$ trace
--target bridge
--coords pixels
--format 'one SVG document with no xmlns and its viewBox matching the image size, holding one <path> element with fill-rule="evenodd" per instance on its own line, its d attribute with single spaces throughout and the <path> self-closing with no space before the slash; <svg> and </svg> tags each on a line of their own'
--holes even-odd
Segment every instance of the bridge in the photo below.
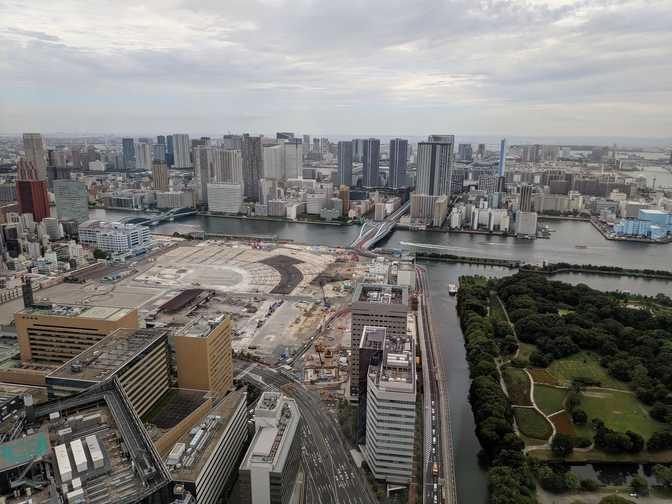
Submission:
<svg viewBox="0 0 672 504">
<path fill-rule="evenodd" d="M 363 225 L 357 238 L 352 242 L 351 247 L 361 252 L 370 250 L 380 241 L 389 235 L 393 231 L 396 224 L 400 219 L 408 210 L 411 204 L 408 201 L 391 214 L 383 221 L 379 222 L 368 220 Z"/>
<path fill-rule="evenodd" d="M 186 207 L 185 208 L 173 209 L 163 213 L 153 216 L 139 217 L 127 217 L 122 219 L 121 222 L 127 224 L 136 224 L 148 226 L 154 226 L 167 221 L 171 222 L 176 219 L 198 214 L 197 209 Z"/>
</svg>

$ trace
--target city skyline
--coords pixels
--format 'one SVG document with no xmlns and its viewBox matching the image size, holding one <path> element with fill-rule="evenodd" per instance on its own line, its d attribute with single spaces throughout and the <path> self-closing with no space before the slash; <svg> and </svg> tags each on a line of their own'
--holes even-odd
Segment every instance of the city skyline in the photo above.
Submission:
<svg viewBox="0 0 672 504">
<path fill-rule="evenodd" d="M 13 9 L 11 2 L 0 6 L 6 28 L 0 32 L 5 63 L 0 131 L 107 131 L 179 129 L 183 131 L 237 129 L 255 131 L 353 131 L 353 135 L 407 135 L 424 130 L 472 132 L 476 135 L 495 135 L 664 137 L 672 134 L 669 85 L 672 78 L 664 48 L 671 43 L 669 29 L 672 9 L 663 2 L 591 3 L 561 0 L 555 1 L 471 3 L 460 1 L 440 6 L 417 4 L 410 10 L 403 5 L 327 5 L 318 3 L 289 10 L 284 2 L 232 4 L 222 8 L 214 4 L 100 4 L 83 12 L 75 3 L 33 4 Z M 363 30 L 362 19 L 374 19 Z"/>
</svg>

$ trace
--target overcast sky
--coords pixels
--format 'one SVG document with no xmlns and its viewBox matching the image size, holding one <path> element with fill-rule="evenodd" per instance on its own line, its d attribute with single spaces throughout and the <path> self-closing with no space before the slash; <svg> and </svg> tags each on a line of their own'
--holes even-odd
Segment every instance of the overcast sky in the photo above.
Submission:
<svg viewBox="0 0 672 504">
<path fill-rule="evenodd" d="M 356 134 L 413 134 L 438 133 L 510 135 L 672 137 L 672 0 L 549 0 L 361 1 L 349 0 L 190 0 L 130 1 L 0 0 L 0 131 L 151 133 L 162 132 L 216 133 L 246 131 L 271 133 L 278 130 L 312 133 Z"/>
</svg>

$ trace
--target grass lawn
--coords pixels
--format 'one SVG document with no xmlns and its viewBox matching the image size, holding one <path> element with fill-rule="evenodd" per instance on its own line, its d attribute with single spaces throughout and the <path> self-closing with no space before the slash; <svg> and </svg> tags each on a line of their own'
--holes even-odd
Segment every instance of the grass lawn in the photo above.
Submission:
<svg viewBox="0 0 672 504">
<path fill-rule="evenodd" d="M 552 432 L 552 428 L 543 416 L 542 416 L 535 410 L 531 408 L 514 408 L 514 413 L 519 430 L 525 435 L 531 438 L 545 440 L 549 438 Z"/>
<path fill-rule="evenodd" d="M 540 410 L 547 415 L 560 411 L 564 408 L 563 403 L 567 390 L 558 388 L 541 385 L 535 383 L 534 394 L 535 401 Z"/>
<path fill-rule="evenodd" d="M 530 384 L 529 379 L 524 370 L 511 367 L 507 367 L 502 370 L 502 373 L 512 405 L 517 405 L 528 406 L 532 404 L 530 398 Z"/>
<path fill-rule="evenodd" d="M 586 411 L 590 421 L 594 418 L 599 418 L 603 420 L 608 428 L 622 432 L 631 430 L 648 439 L 654 432 L 664 430 L 667 426 L 654 420 L 649 416 L 647 408 L 632 394 L 623 392 L 609 391 L 598 389 L 592 389 L 581 392 L 580 397 L 580 408 Z"/>
<path fill-rule="evenodd" d="M 554 376 L 549 373 L 547 369 L 543 368 L 527 368 L 527 370 L 536 384 L 559 385 L 558 380 Z"/>
<path fill-rule="evenodd" d="M 601 366 L 597 357 L 593 354 L 589 352 L 580 352 L 571 356 L 553 361 L 548 369 L 562 384 L 569 384 L 574 378 L 584 377 L 599 381 L 602 387 L 615 388 L 622 390 L 629 390 L 628 385 L 609 376 L 606 369 Z"/>
</svg>

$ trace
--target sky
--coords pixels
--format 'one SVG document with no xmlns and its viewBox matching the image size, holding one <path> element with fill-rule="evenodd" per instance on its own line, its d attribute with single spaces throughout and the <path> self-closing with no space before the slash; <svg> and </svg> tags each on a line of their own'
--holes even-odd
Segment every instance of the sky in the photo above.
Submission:
<svg viewBox="0 0 672 504">
<path fill-rule="evenodd" d="M 158 1 L 92 0 L 0 0 L 0 132 L 132 133 L 185 132 L 193 134 L 290 131 L 305 133 L 419 135 L 427 132 L 486 135 L 654 137 L 672 139 L 672 0 L 370 0 L 162 0 Z"/>
</svg>

